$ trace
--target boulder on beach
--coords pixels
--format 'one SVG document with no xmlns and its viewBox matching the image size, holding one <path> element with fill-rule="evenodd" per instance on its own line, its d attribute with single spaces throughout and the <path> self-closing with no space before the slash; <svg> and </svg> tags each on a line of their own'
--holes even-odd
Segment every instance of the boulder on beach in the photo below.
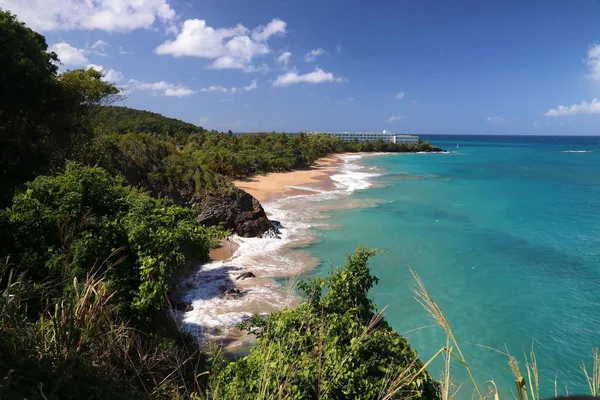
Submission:
<svg viewBox="0 0 600 400">
<path fill-rule="evenodd" d="M 199 221 L 203 224 L 210 226 L 220 225 L 225 228 L 233 231 L 238 235 L 244 237 L 263 237 L 268 231 L 270 236 L 272 232 L 279 232 L 267 217 L 263 208 L 259 202 L 254 197 L 242 190 L 238 189 L 229 193 L 206 194 L 195 203 L 200 209 Z"/>
</svg>

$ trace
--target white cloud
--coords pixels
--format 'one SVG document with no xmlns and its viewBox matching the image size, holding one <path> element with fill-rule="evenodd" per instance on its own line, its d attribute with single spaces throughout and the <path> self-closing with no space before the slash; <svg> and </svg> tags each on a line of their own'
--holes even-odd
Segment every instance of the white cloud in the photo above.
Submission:
<svg viewBox="0 0 600 400">
<path fill-rule="evenodd" d="M 94 64 L 88 64 L 86 67 L 86 69 L 93 69 L 100 72 L 104 72 L 104 67 L 102 65 Z"/>
<path fill-rule="evenodd" d="M 418 104 L 420 102 L 417 100 L 412 100 L 411 102 L 414 104 Z"/>
<path fill-rule="evenodd" d="M 243 72 L 249 73 L 256 72 L 260 72 L 264 73 L 269 71 L 270 69 L 267 64 L 263 63 L 263 64 L 259 66 L 253 65 L 249 65 L 243 68 Z"/>
<path fill-rule="evenodd" d="M 141 82 L 130 78 L 129 83 L 132 89 L 149 92 L 153 95 L 157 96 L 178 97 L 183 97 L 191 95 L 196 93 L 196 92 L 182 85 L 178 85 L 162 81 L 151 83 Z"/>
<path fill-rule="evenodd" d="M 259 86 L 256 79 L 251 82 L 250 86 L 236 87 L 227 88 L 222 86 L 214 85 L 204 88 L 200 89 L 201 92 L 208 93 L 227 93 L 232 94 L 240 92 L 248 92 L 254 90 Z"/>
<path fill-rule="evenodd" d="M 579 114 L 600 114 L 600 102 L 595 97 L 591 102 L 583 101 L 578 104 L 574 104 L 570 106 L 560 105 L 554 109 L 550 109 L 544 113 L 545 116 L 552 117 L 556 117 L 571 116 Z M 600 43 L 597 43 L 589 47 L 587 54 L 587 62 L 590 72 L 587 76 L 589 79 L 600 82 Z"/>
<path fill-rule="evenodd" d="M 343 49 L 339 46 L 337 46 L 336 49 L 339 54 L 342 50 Z"/>
<path fill-rule="evenodd" d="M 240 69 L 250 72 L 262 71 L 265 67 L 256 67 L 250 64 L 254 58 L 269 53 L 271 50 L 265 41 L 274 35 L 281 35 L 285 33 L 286 23 L 278 19 L 273 20 L 265 26 L 261 26 L 252 31 L 240 24 L 231 28 L 214 28 L 207 25 L 205 20 L 189 19 L 184 22 L 180 32 L 174 40 L 166 41 L 155 49 L 156 54 L 165 55 L 169 54 L 176 57 L 187 56 L 192 56 L 214 60 L 208 67 L 214 69 Z"/>
<path fill-rule="evenodd" d="M 587 62 L 590 69 L 590 73 L 589 78 L 600 82 L 600 42 L 590 47 L 588 51 Z"/>
<path fill-rule="evenodd" d="M 405 94 L 404 92 L 400 92 L 396 94 L 395 99 L 399 100 L 404 98 Z"/>
<path fill-rule="evenodd" d="M 67 66 L 80 67 L 86 66 L 89 62 L 85 54 L 85 50 L 80 49 L 76 48 L 65 42 L 61 42 L 50 46 L 49 51 L 54 52 L 57 54 L 61 63 Z"/>
<path fill-rule="evenodd" d="M 251 84 L 248 86 L 243 87 L 242 90 L 246 91 L 250 91 L 256 89 L 258 86 L 256 78 L 255 80 L 253 80 Z"/>
<path fill-rule="evenodd" d="M 406 118 L 405 116 L 399 115 L 393 115 L 385 122 L 389 123 L 393 123 L 398 122 Z"/>
<path fill-rule="evenodd" d="M 348 102 L 352 102 L 356 99 L 353 97 L 349 97 L 345 100 Z"/>
<path fill-rule="evenodd" d="M 497 116 L 491 116 L 486 119 L 486 122 L 493 125 L 500 124 L 505 122 L 505 120 L 503 117 Z"/>
<path fill-rule="evenodd" d="M 113 70 L 115 69 L 109 69 L 105 74 L 104 79 L 105 81 L 110 82 L 117 83 L 123 80 L 124 79 L 124 75 L 119 71 Z"/>
<path fill-rule="evenodd" d="M 311 62 L 315 61 L 318 56 L 325 54 L 325 52 L 323 49 L 319 48 L 318 49 L 314 49 L 309 52 L 306 55 L 305 53 L 304 60 L 307 62 Z"/>
<path fill-rule="evenodd" d="M 209 118 L 205 116 L 201 116 L 203 117 L 200 117 L 199 122 L 200 125 L 204 125 L 208 123 L 209 122 Z"/>
<path fill-rule="evenodd" d="M 301 75 L 294 71 L 278 76 L 274 82 L 273 82 L 272 86 L 276 87 L 280 87 L 287 86 L 299 83 L 309 83 L 313 84 L 317 83 L 334 82 L 340 83 L 347 81 L 345 78 L 335 77 L 333 73 L 326 72 L 319 68 L 316 68 L 315 71 Z"/>
<path fill-rule="evenodd" d="M 280 65 L 281 65 L 285 68 L 287 67 L 290 61 L 290 59 L 292 55 L 292 53 L 288 51 L 287 51 L 285 52 L 284 52 L 276 58 L 276 62 Z"/>
<path fill-rule="evenodd" d="M 145 29 L 152 28 L 158 19 L 165 24 L 172 24 L 176 17 L 175 11 L 171 8 L 167 0 L 29 0 L 0 0 L 0 8 L 9 10 L 16 15 L 32 29 L 44 31 L 85 29 L 90 30 L 97 29 L 111 32 L 115 31 L 126 32 L 141 28 Z"/>
<path fill-rule="evenodd" d="M 103 78 L 102 78 L 105 82 L 118 83 L 124 80 L 124 75 L 119 71 L 112 69 L 107 70 L 101 65 L 94 64 L 90 64 L 86 66 L 86 70 L 92 68 L 104 74 Z"/>
<path fill-rule="evenodd" d="M 583 101 L 579 104 L 569 106 L 559 105 L 556 109 L 551 109 L 544 113 L 545 116 L 554 117 L 567 116 L 571 116 L 579 114 L 600 114 L 600 101 L 597 99 L 593 99 L 591 102 Z"/>
<path fill-rule="evenodd" d="M 133 51 L 129 51 L 125 50 L 122 46 L 119 46 L 119 54 L 123 55 L 127 55 L 134 54 L 134 52 Z"/>
<path fill-rule="evenodd" d="M 229 89 L 225 87 L 217 85 L 213 85 L 208 87 L 199 89 L 201 92 L 210 93 L 220 92 L 221 93 L 228 93 L 229 91 Z"/>
<path fill-rule="evenodd" d="M 276 35 L 282 35 L 286 33 L 287 23 L 279 19 L 275 18 L 270 23 L 265 26 L 260 26 L 255 29 L 252 34 L 252 39 L 259 42 L 268 40 L 271 36 Z"/>
<path fill-rule="evenodd" d="M 106 56 L 106 50 L 109 46 L 110 45 L 106 42 L 102 40 L 96 40 L 90 47 L 89 45 L 88 51 L 101 56 Z"/>
</svg>

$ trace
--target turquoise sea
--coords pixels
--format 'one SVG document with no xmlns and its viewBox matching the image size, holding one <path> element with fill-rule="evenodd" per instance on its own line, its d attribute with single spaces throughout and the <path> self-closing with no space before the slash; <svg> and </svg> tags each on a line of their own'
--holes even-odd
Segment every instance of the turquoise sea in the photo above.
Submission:
<svg viewBox="0 0 600 400">
<path fill-rule="evenodd" d="M 569 393 L 584 392 L 588 389 L 580 368 L 582 360 L 591 365 L 591 348 L 600 344 L 600 137 L 431 136 L 423 138 L 453 153 L 449 154 L 409 154 L 366 157 L 360 160 L 366 170 L 378 173 L 371 188 L 352 192 L 350 198 L 336 201 L 354 201 L 371 206 L 328 211 L 329 223 L 334 229 L 312 228 L 318 239 L 303 250 L 318 258 L 319 266 L 307 275 L 324 274 L 332 264 L 342 264 L 346 253 L 359 243 L 387 251 L 372 260 L 372 271 L 381 281 L 372 294 L 379 307 L 387 306 L 386 318 L 397 331 L 404 333 L 423 361 L 445 345 L 445 335 L 413 298 L 409 266 L 417 272 L 444 313 L 479 382 L 495 379 L 505 397 L 514 391 L 514 382 L 505 356 L 483 346 L 511 352 L 520 361 L 534 347 L 540 371 L 542 396 L 553 396 L 555 373 L 560 393 L 567 384 Z M 454 381 L 464 384 L 458 398 L 470 398 L 473 390 L 463 369 L 454 362 Z M 429 369 L 435 377 L 440 377 L 441 361 Z"/>
</svg>

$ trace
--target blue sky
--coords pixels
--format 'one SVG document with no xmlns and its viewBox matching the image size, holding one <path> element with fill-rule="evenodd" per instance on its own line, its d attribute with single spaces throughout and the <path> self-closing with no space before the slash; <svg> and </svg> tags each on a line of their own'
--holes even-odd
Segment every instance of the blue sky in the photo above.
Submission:
<svg viewBox="0 0 600 400">
<path fill-rule="evenodd" d="M 64 64 L 62 69 L 94 66 L 101 69 L 130 95 L 123 105 L 149 110 L 214 129 L 237 131 L 281 131 L 326 130 L 346 131 L 387 130 L 420 134 L 600 134 L 600 65 L 600 2 L 595 0 L 559 1 L 340 1 L 155 0 L 0 0 L 0 8 L 9 10 L 34 29 L 43 33 Z"/>
</svg>

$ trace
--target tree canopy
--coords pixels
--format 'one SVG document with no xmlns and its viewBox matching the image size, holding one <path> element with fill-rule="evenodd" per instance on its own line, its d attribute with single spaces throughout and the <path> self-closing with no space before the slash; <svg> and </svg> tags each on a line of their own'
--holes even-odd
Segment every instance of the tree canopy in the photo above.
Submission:
<svg viewBox="0 0 600 400">
<path fill-rule="evenodd" d="M 163 115 L 147 111 L 139 110 L 126 107 L 112 106 L 104 107 L 95 120 L 96 129 L 106 133 L 146 133 L 164 137 L 177 138 L 184 138 L 192 134 L 200 134 L 207 131 L 203 128 L 176 119 L 164 117 Z"/>
<path fill-rule="evenodd" d="M 49 172 L 64 165 L 64 159 L 75 157 L 91 139 L 91 131 L 88 119 L 93 108 L 116 99 L 118 91 L 113 85 L 102 81 L 102 74 L 93 70 L 79 70 L 58 74 L 59 59 L 55 53 L 47 53 L 48 48 L 44 37 L 28 28 L 8 12 L 0 11 L 0 53 L 4 55 L 0 60 L 0 84 L 3 89 L 0 94 L 0 206 L 7 206 L 15 190 L 22 184 L 40 174 Z"/>
</svg>

